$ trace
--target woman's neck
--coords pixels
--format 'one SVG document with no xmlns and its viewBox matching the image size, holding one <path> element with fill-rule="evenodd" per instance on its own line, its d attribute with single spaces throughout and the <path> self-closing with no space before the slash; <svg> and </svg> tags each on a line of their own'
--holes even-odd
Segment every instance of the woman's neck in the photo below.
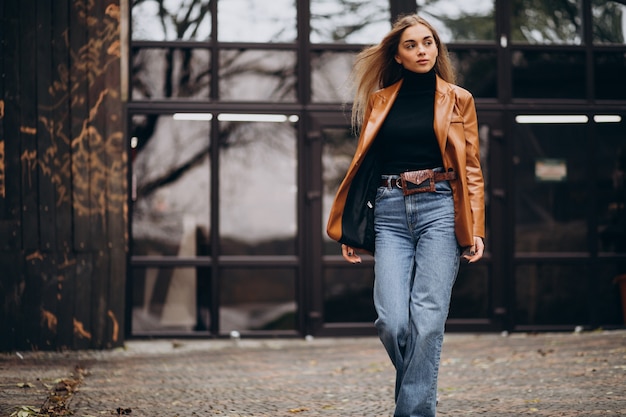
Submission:
<svg viewBox="0 0 626 417">
<path fill-rule="evenodd" d="M 401 88 L 405 92 L 412 93 L 428 91 L 434 91 L 436 82 L 436 77 L 434 69 L 432 69 L 426 73 L 419 73 L 413 72 L 409 70 L 403 69 L 403 84 Z"/>
<path fill-rule="evenodd" d="M 433 69 L 427 72 L 419 73 L 403 69 L 402 72 L 402 78 L 404 79 L 403 86 L 415 87 L 416 88 L 424 89 L 435 85 L 435 70 Z"/>
</svg>

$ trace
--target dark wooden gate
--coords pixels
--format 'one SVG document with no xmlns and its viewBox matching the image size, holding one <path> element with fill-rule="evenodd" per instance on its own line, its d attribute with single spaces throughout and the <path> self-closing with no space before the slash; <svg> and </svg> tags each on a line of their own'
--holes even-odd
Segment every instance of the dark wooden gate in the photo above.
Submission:
<svg viewBox="0 0 626 417">
<path fill-rule="evenodd" d="M 103 348 L 122 345 L 124 331 L 124 293 L 127 245 L 127 175 L 120 68 L 120 0 L 21 0 L 1 2 L 0 8 L 0 350 L 27 349 Z"/>
</svg>

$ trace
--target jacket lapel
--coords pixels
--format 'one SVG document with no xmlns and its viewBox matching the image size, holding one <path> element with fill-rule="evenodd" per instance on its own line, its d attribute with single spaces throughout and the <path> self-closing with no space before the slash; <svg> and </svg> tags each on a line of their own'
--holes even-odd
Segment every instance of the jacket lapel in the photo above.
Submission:
<svg viewBox="0 0 626 417">
<path fill-rule="evenodd" d="M 445 153 L 446 143 L 448 135 L 448 131 L 451 123 L 455 99 L 454 91 L 446 81 L 437 76 L 436 81 L 434 116 L 434 127 L 435 135 L 438 141 L 442 155 Z"/>
<path fill-rule="evenodd" d="M 396 98 L 401 85 L 402 81 L 396 83 L 375 93 L 374 103 L 370 114 L 363 131 L 363 145 L 364 149 L 369 149 L 380 129 Z"/>
</svg>

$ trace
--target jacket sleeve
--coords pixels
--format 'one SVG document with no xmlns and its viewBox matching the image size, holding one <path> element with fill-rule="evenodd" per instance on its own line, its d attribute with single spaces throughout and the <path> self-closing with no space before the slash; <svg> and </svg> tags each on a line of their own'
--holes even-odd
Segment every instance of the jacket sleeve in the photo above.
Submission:
<svg viewBox="0 0 626 417">
<path fill-rule="evenodd" d="M 462 114 L 466 144 L 466 168 L 467 186 L 473 221 L 473 235 L 485 238 L 485 212 L 484 189 L 484 181 L 480 159 L 480 140 L 478 132 L 478 125 L 475 104 L 472 96 L 468 91 L 463 96 L 461 114 Z"/>
</svg>

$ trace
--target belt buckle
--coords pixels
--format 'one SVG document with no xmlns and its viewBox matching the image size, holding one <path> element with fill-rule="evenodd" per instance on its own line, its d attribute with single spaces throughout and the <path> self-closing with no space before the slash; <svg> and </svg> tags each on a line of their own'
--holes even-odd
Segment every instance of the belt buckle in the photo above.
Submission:
<svg viewBox="0 0 626 417">
<path fill-rule="evenodd" d="M 402 173 L 400 178 L 402 186 L 403 194 L 406 196 L 416 193 L 431 192 L 436 192 L 436 187 L 435 174 L 433 170 L 420 170 L 418 171 L 413 171 Z M 419 187 L 427 180 L 429 181 L 428 186 Z M 410 188 L 409 185 L 414 183 L 415 187 Z"/>
</svg>

